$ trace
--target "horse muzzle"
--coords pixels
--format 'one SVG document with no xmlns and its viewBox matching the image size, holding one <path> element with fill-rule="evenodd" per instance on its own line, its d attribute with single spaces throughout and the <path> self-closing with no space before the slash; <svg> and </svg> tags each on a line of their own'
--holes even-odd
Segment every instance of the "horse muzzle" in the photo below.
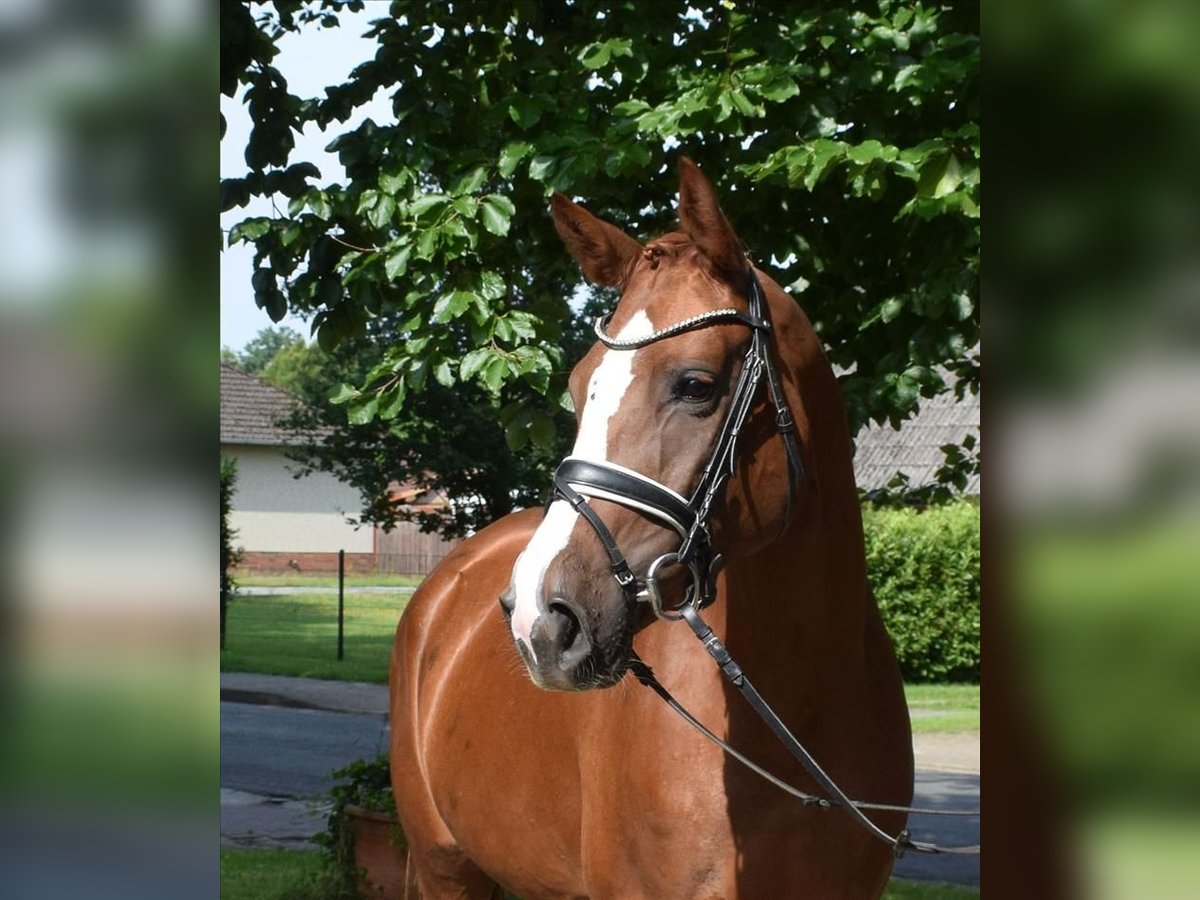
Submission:
<svg viewBox="0 0 1200 900">
<path fill-rule="evenodd" d="M 629 657 L 629 642 L 606 640 L 590 622 L 587 613 L 577 604 L 563 597 L 554 597 L 546 603 L 545 609 L 534 620 L 526 638 L 513 634 L 513 640 L 535 684 L 546 690 L 578 691 L 611 686 L 624 676 Z M 515 607 L 515 597 L 510 588 L 500 596 L 500 605 L 510 623 Z"/>
</svg>

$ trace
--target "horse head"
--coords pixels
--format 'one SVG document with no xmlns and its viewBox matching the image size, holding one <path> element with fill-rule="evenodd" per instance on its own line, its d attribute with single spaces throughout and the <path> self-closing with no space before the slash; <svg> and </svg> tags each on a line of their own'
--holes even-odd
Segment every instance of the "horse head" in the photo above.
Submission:
<svg viewBox="0 0 1200 900">
<path fill-rule="evenodd" d="M 790 416 L 788 400 L 761 386 L 762 357 L 781 396 L 785 388 L 793 396 L 793 373 L 785 367 L 780 378 L 773 371 L 779 333 L 808 327 L 784 293 L 770 282 L 775 317 L 707 178 L 685 157 L 680 165 L 679 230 L 643 245 L 559 193 L 551 201 L 555 227 L 590 281 L 622 291 L 616 310 L 596 326 L 601 339 L 571 372 L 570 389 L 579 421 L 575 445 L 556 476 L 556 496 L 513 569 L 510 585 L 500 598 L 513 637 L 535 683 L 547 689 L 580 690 L 616 684 L 630 665 L 633 634 L 653 618 L 643 601 L 653 587 L 660 613 L 690 597 L 696 603 L 716 575 L 710 548 L 728 556 L 748 553 L 780 535 L 792 514 L 800 452 L 779 439 L 778 419 Z M 734 448 L 723 458 L 720 447 L 731 440 Z"/>
</svg>

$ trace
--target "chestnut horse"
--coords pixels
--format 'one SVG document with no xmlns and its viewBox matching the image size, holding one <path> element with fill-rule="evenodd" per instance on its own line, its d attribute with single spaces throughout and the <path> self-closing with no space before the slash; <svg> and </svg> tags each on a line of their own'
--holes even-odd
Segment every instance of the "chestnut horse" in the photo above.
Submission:
<svg viewBox="0 0 1200 900">
<path fill-rule="evenodd" d="M 800 306 L 764 273 L 751 269 L 705 175 L 684 158 L 679 193 L 680 230 L 643 245 L 559 194 L 552 202 L 555 227 L 590 281 L 623 291 L 614 313 L 596 326 L 601 339 L 574 369 L 569 387 L 579 419 L 577 439 L 548 507 L 509 515 L 458 546 L 416 591 L 397 629 L 391 672 L 391 772 L 399 815 L 409 846 L 409 895 L 429 898 L 494 896 L 501 886 L 524 898 L 878 897 L 894 863 L 892 850 L 840 810 L 805 805 L 744 768 L 690 727 L 628 671 L 638 658 L 712 731 L 764 767 L 810 793 L 821 789 L 762 724 L 672 610 L 704 599 L 705 617 L 770 704 L 849 796 L 902 805 L 911 802 L 913 771 L 910 728 L 898 667 L 866 579 L 862 529 L 844 407 L 822 347 Z M 691 576 L 677 563 L 687 512 L 662 511 L 707 485 L 710 504 L 690 530 L 725 561 Z M 728 424 L 750 350 L 761 339 L 777 384 L 749 392 L 740 429 Z M 734 427 L 736 450 L 726 473 L 709 472 L 715 447 Z M 872 812 L 871 819 L 893 834 L 904 827 L 904 813 Z M 661 617 L 644 603 L 653 581 Z M 649 484 L 642 502 L 620 495 Z M 790 409 L 795 429 L 777 427 Z"/>
</svg>

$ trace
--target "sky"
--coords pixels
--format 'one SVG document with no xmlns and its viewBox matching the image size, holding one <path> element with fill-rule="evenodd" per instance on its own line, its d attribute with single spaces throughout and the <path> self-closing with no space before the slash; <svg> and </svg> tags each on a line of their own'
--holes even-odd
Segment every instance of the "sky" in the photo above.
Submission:
<svg viewBox="0 0 1200 900">
<path fill-rule="evenodd" d="M 275 64 L 287 81 L 290 91 L 301 98 L 322 96 L 326 86 L 343 82 L 355 66 L 375 55 L 375 41 L 361 37 L 371 20 L 386 12 L 386 4 L 369 4 L 359 13 L 343 12 L 339 15 L 341 26 L 335 29 L 311 29 L 281 38 Z M 253 267 L 253 249 L 244 244 L 223 248 L 220 265 L 221 291 L 220 346 L 240 350 L 265 327 L 274 325 L 269 316 L 256 306 L 250 283 Z M 239 177 L 247 171 L 242 155 L 250 132 L 250 119 L 242 103 L 242 91 L 233 99 L 221 96 L 221 110 L 227 120 L 227 131 L 220 148 L 221 177 Z M 312 161 L 321 171 L 321 184 L 344 180 L 344 172 L 335 155 L 323 152 L 334 136 L 311 125 L 299 136 L 289 162 Z M 368 116 L 381 123 L 390 118 L 390 105 L 383 91 L 346 123 L 333 125 L 339 129 L 352 127 Z M 258 198 L 248 206 L 221 215 L 221 227 L 226 230 L 245 218 L 255 215 L 275 215 L 270 203 Z M 286 325 L 308 337 L 309 327 L 304 321 L 289 315 L 278 325 Z"/>
</svg>

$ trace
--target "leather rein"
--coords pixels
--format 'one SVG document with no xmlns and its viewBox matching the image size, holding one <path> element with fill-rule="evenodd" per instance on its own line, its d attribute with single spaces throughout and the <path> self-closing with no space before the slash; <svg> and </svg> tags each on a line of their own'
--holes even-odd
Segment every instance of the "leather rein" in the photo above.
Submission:
<svg viewBox="0 0 1200 900">
<path fill-rule="evenodd" d="M 827 795 L 822 797 L 802 792 L 758 766 L 698 721 L 661 685 L 648 665 L 634 654 L 630 668 L 635 678 L 655 691 L 677 714 L 736 760 L 811 807 L 843 809 L 873 836 L 890 845 L 897 858 L 909 850 L 924 853 L 979 854 L 979 847 L 949 847 L 913 840 L 907 828 L 891 836 L 861 811 L 871 809 L 923 814 L 979 816 L 979 810 L 951 811 L 862 802 L 848 798 L 771 709 L 699 613 L 716 599 L 716 576 L 722 564 L 721 556 L 713 551 L 708 523 L 712 507 L 727 480 L 736 472 L 738 439 L 761 386 L 765 380 L 788 461 L 789 489 L 784 529 L 791 520 L 793 499 L 805 477 L 793 419 L 769 348 L 770 312 L 753 266 L 748 266 L 748 313 L 728 307 L 694 316 L 642 338 L 620 340 L 605 333 L 612 314 L 595 321 L 597 338 L 611 350 L 633 350 L 688 331 L 720 324 L 740 324 L 750 328 L 752 336 L 722 429 L 697 485 L 689 500 L 645 474 L 608 462 L 566 457 L 556 468 L 550 500 L 564 499 L 593 529 L 609 557 L 612 574 L 629 599 L 649 603 L 656 617 L 672 621 L 684 619 L 728 679 Z M 609 500 L 651 517 L 680 535 L 680 548 L 654 559 L 642 580 L 634 574 L 609 529 L 588 502 L 589 498 Z M 688 568 L 692 580 L 679 607 L 666 607 L 659 584 L 660 571 L 673 565 Z"/>
</svg>

